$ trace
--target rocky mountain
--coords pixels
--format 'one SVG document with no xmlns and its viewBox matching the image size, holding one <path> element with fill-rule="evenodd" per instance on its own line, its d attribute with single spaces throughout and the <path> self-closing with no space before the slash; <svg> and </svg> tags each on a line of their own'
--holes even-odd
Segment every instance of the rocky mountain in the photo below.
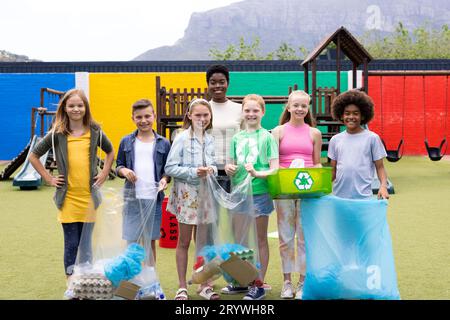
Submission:
<svg viewBox="0 0 450 320">
<path fill-rule="evenodd" d="M 228 6 L 199 13 L 193 13 L 183 36 L 175 44 L 148 50 L 132 60 L 210 60 L 209 52 L 210 48 L 225 49 L 230 44 L 237 44 L 240 37 L 244 37 L 246 43 L 251 43 L 258 36 L 260 40 L 261 53 L 267 53 L 276 50 L 283 41 L 296 48 L 303 46 L 309 50 L 313 48 L 326 36 L 341 26 L 345 27 L 354 35 L 359 36 L 369 30 L 376 30 L 382 34 L 387 34 L 395 30 L 395 26 L 401 21 L 407 29 L 411 30 L 428 22 L 432 27 L 439 28 L 445 24 L 450 24 L 450 0 L 348 0 L 344 1 L 326 0 L 247 0 L 232 4 Z"/>
<path fill-rule="evenodd" d="M 23 55 L 18 55 L 4 50 L 0 50 L 0 62 L 21 62 L 40 61 L 38 60 L 31 59 L 27 56 Z"/>
</svg>

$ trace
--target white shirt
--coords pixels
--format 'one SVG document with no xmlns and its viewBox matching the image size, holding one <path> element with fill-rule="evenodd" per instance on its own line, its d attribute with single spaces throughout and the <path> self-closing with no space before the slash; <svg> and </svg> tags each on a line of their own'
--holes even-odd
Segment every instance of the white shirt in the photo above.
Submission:
<svg viewBox="0 0 450 320">
<path fill-rule="evenodd" d="M 137 177 L 137 180 L 135 184 L 136 192 L 136 198 L 141 199 L 156 199 L 157 194 L 155 186 L 156 186 L 155 177 L 153 155 L 155 145 L 154 141 L 150 142 L 142 142 L 136 136 L 135 145 L 135 159 L 134 170 Z"/>
<path fill-rule="evenodd" d="M 218 169 L 223 169 L 229 156 L 232 137 L 240 131 L 240 127 L 242 116 L 242 105 L 229 100 L 223 103 L 218 103 L 211 100 L 210 102 L 213 114 L 213 128 L 211 132 L 215 140 L 215 156 Z"/>
</svg>

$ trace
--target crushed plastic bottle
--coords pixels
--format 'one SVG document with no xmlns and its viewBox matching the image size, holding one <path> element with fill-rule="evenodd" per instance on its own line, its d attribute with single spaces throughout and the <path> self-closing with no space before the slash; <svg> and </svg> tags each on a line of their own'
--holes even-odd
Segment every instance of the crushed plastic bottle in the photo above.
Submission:
<svg viewBox="0 0 450 320">
<path fill-rule="evenodd" d="M 154 282 L 149 285 L 141 288 L 138 293 L 137 295 L 137 299 L 140 300 L 166 300 L 164 293 L 161 287 L 159 282 Z"/>
</svg>

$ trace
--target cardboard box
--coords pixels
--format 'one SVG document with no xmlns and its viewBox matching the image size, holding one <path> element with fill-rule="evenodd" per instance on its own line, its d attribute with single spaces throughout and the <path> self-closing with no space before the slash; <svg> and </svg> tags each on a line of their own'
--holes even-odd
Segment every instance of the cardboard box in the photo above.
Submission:
<svg viewBox="0 0 450 320">
<path fill-rule="evenodd" d="M 243 260 L 237 256 L 233 253 L 230 253 L 231 257 L 225 261 L 220 264 L 220 268 L 235 280 L 242 286 L 247 286 L 255 280 L 257 279 L 258 275 L 258 271 L 254 265 L 247 261 Z"/>
<path fill-rule="evenodd" d="M 137 285 L 128 281 L 121 281 L 118 288 L 116 290 L 114 294 L 116 296 L 130 300 L 135 300 L 136 297 L 140 288 L 141 287 Z"/>
</svg>

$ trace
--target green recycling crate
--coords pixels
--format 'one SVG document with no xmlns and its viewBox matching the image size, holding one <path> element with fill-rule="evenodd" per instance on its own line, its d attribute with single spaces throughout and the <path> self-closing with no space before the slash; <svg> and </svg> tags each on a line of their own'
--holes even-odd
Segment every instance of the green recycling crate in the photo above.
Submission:
<svg viewBox="0 0 450 320">
<path fill-rule="evenodd" d="M 269 189 L 269 192 L 274 199 L 291 199 L 304 198 L 319 197 L 328 194 L 332 192 L 332 172 L 330 167 L 324 167 L 322 168 L 282 168 L 277 170 L 271 175 L 267 177 Z"/>
</svg>

